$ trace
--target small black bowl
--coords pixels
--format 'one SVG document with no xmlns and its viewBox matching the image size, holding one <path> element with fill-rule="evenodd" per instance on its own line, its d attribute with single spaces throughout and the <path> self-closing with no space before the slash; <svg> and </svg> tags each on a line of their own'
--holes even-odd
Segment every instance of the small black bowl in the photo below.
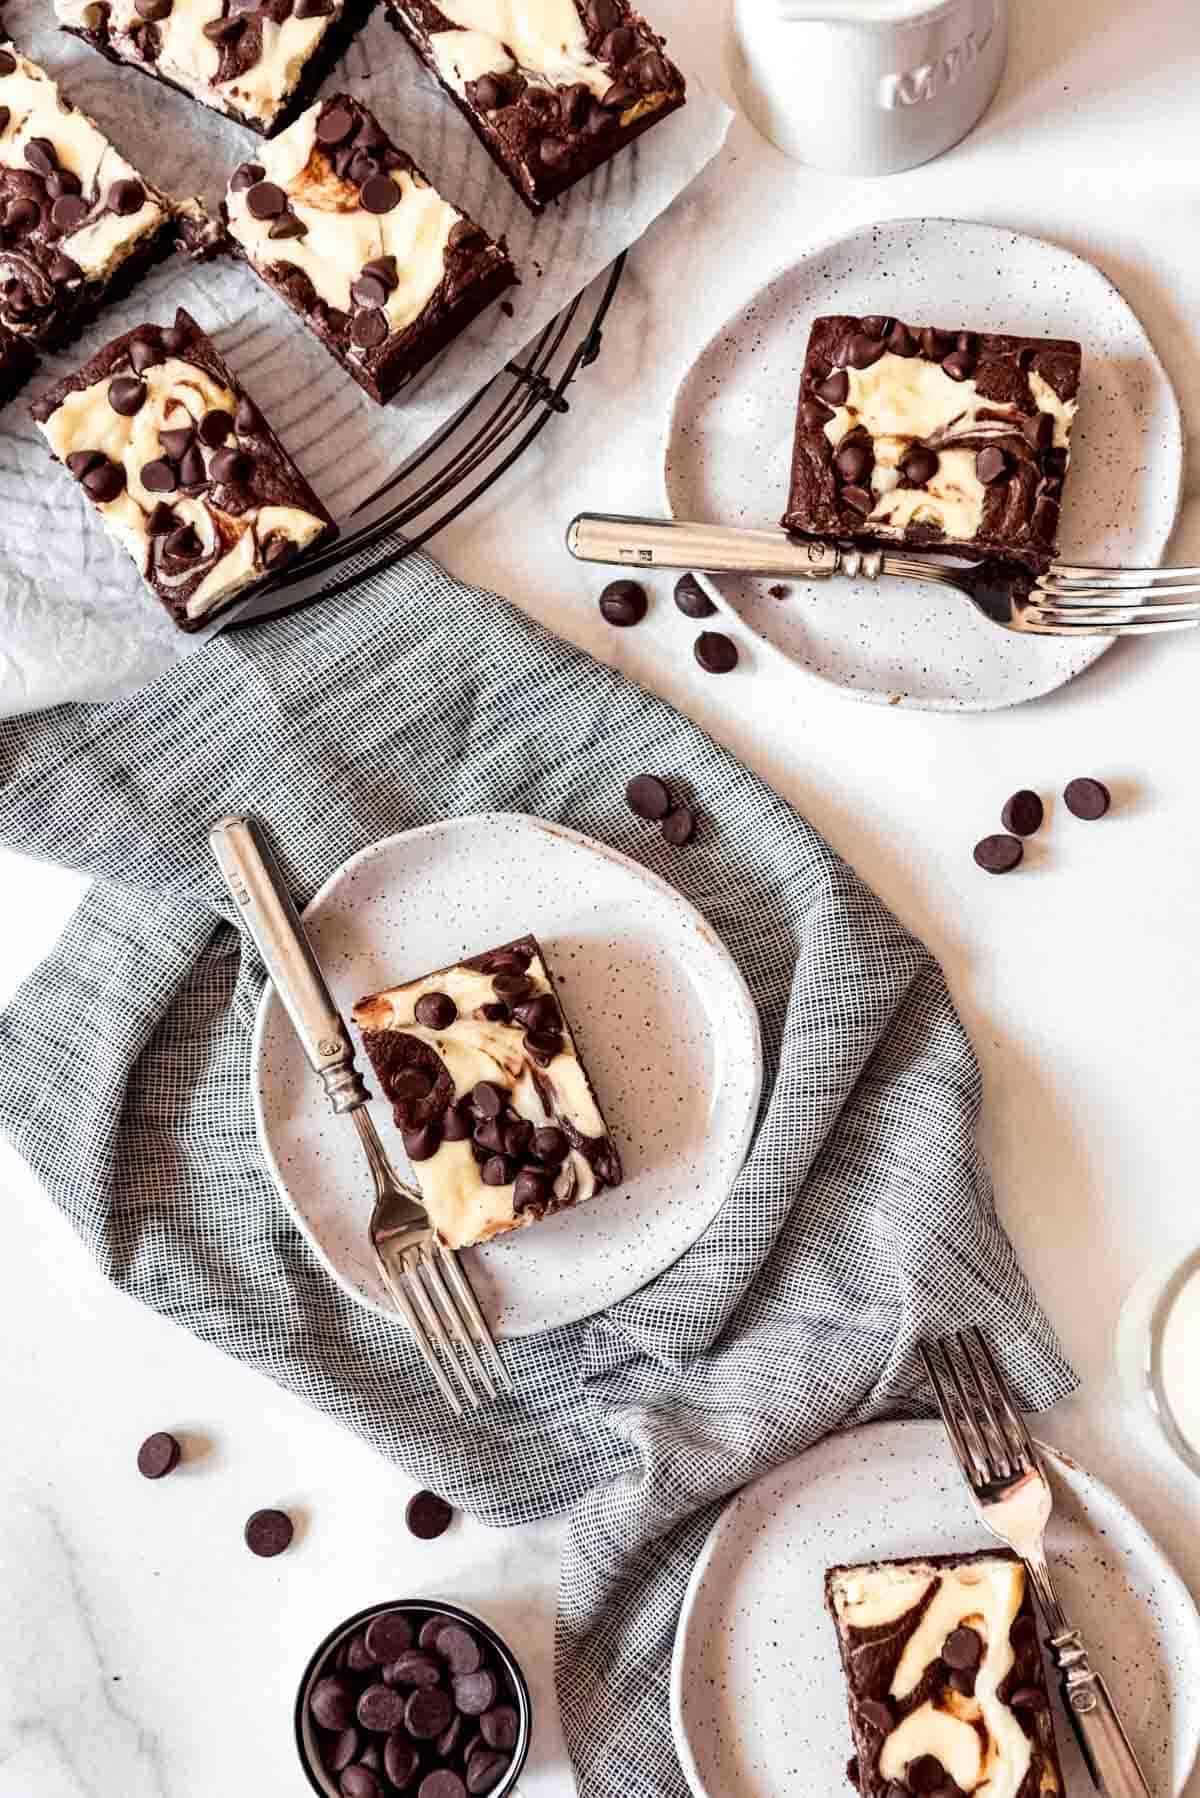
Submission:
<svg viewBox="0 0 1200 1798">
<path fill-rule="evenodd" d="M 415 1613 L 425 1617 L 434 1614 L 455 1618 L 480 1636 L 503 1672 L 510 1689 L 506 1695 L 518 1713 L 518 1735 L 508 1771 L 486 1798 L 511 1798 L 528 1754 L 532 1729 L 532 1705 L 528 1683 L 509 1647 L 493 1629 L 475 1614 L 436 1599 L 400 1599 L 371 1605 L 338 1624 L 317 1647 L 304 1670 L 299 1686 L 294 1713 L 295 1736 L 300 1760 L 313 1791 L 321 1798 L 341 1798 L 338 1784 L 322 1767 L 309 1710 L 309 1696 L 316 1681 L 328 1670 L 328 1665 L 341 1643 L 381 1613 L 397 1610 Z"/>
</svg>

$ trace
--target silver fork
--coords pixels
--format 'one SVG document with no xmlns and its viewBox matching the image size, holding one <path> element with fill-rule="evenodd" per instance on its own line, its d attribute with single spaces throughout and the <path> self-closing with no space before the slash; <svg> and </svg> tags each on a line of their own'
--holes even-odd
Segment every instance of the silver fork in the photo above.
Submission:
<svg viewBox="0 0 1200 1798">
<path fill-rule="evenodd" d="M 209 832 L 210 844 L 226 883 L 243 916 L 308 1059 L 320 1077 L 335 1114 L 351 1116 L 371 1172 L 376 1196 L 369 1233 L 379 1270 L 442 1395 L 456 1415 L 464 1415 L 463 1397 L 477 1409 L 481 1394 L 495 1400 L 498 1386 L 515 1389 L 457 1256 L 438 1242 L 415 1190 L 399 1180 L 366 1108 L 370 1094 L 354 1066 L 354 1049 L 281 874 L 253 819 L 233 816 L 216 823 Z"/>
<path fill-rule="evenodd" d="M 1102 1677 L 1091 1668 L 1082 1636 L 1067 1620 L 1054 1589 L 1045 1554 L 1044 1535 L 1054 1498 L 1037 1449 L 981 1330 L 976 1328 L 918 1346 L 958 1462 L 982 1522 L 1023 1559 L 1042 1615 L 1050 1632 L 1049 1645 L 1061 1675 L 1064 1701 L 1094 1782 L 1110 1798 L 1150 1798 L 1149 1789 Z"/>
<path fill-rule="evenodd" d="M 1200 567 L 1134 569 L 1089 567 L 1057 562 L 1038 580 L 1022 579 L 995 561 L 969 565 L 898 551 L 842 549 L 830 544 L 800 541 L 779 530 L 751 530 L 698 523 L 582 513 L 568 526 L 567 547 L 577 559 L 614 565 L 825 580 L 836 574 L 873 581 L 887 575 L 949 587 L 966 597 L 990 623 L 1016 633 L 1065 637 L 1152 634 L 1200 624 Z"/>
</svg>

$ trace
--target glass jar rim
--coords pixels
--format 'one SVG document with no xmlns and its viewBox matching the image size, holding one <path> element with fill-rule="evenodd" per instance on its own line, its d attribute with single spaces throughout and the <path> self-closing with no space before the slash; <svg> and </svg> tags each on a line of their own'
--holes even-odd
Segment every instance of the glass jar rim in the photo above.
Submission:
<svg viewBox="0 0 1200 1798">
<path fill-rule="evenodd" d="M 1200 1276 L 1200 1248 L 1186 1257 L 1168 1278 L 1157 1297 L 1150 1317 L 1148 1355 L 1146 1373 L 1150 1399 L 1159 1422 L 1173 1449 L 1194 1472 L 1200 1475 L 1200 1448 L 1189 1440 L 1172 1408 L 1163 1377 L 1163 1346 L 1168 1322 L 1176 1301 L 1193 1277 Z"/>
</svg>

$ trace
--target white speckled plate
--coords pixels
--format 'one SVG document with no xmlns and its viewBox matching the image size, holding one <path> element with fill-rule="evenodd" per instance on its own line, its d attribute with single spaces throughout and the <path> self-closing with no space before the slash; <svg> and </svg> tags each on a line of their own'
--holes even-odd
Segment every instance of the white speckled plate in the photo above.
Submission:
<svg viewBox="0 0 1200 1798">
<path fill-rule="evenodd" d="M 797 1798 L 797 1794 L 851 1797 L 844 1768 L 852 1750 L 836 1639 L 824 1607 L 823 1576 L 831 1563 L 996 1547 L 975 1516 L 940 1423 L 901 1422 L 870 1426 L 827 1439 L 793 1462 L 743 1489 L 718 1520 L 697 1563 L 680 1616 L 672 1673 L 672 1721 L 683 1769 L 697 1798 Z M 1094 1664 L 1106 1677 L 1154 1793 L 1167 1798 L 1185 1786 L 1200 1744 L 1200 1618 L 1186 1587 L 1133 1515 L 1106 1488 L 1056 1450 L 1047 1451 L 1056 1504 L 1047 1542 L 1065 1609 L 1085 1634 Z M 1066 1718 L 1057 1710 L 1056 1731 L 1069 1793 L 1081 1798 L 1093 1791 Z"/>
<path fill-rule="evenodd" d="M 514 813 L 451 819 L 380 842 L 356 855 L 324 884 L 305 913 L 306 925 L 337 1002 L 346 1016 L 359 996 L 418 976 L 532 931 L 544 948 L 626 1171 L 622 1187 L 468 1254 L 471 1281 L 498 1334 L 521 1336 L 583 1318 L 631 1293 L 680 1256 L 718 1212 L 750 1146 L 761 1086 L 762 1060 L 757 1014 L 741 974 L 703 917 L 670 886 L 623 855 L 559 826 Z M 372 1201 L 369 1177 L 345 1121 L 334 1117 L 270 986 L 259 1008 L 252 1050 L 257 1129 L 269 1169 L 293 1216 L 330 1272 L 351 1297 L 394 1318 L 366 1236 Z M 375 1098 L 371 1112 L 401 1171 L 408 1165 L 388 1104 Z"/>
<path fill-rule="evenodd" d="M 979 223 L 912 218 L 866 227 L 808 254 L 751 298 L 702 351 L 680 384 L 668 429 L 664 460 L 667 503 L 674 516 L 758 527 L 776 525 L 785 508 L 800 373 L 812 318 L 829 313 L 900 315 L 916 323 L 1077 338 L 1084 350 L 1081 397 L 1060 536 L 1064 560 L 1144 566 L 1159 563 L 1172 533 L 1183 485 L 1183 431 L 1175 392 L 1142 326 L 1120 294 L 1095 267 L 1057 245 Z M 786 598 L 772 597 L 767 581 L 705 576 L 714 597 L 801 670 L 862 699 L 939 710 L 985 710 L 1022 702 L 1062 685 L 1105 652 L 1111 639 L 1069 643 L 1016 637 L 989 624 L 953 593 L 907 582 L 785 582 Z"/>
</svg>

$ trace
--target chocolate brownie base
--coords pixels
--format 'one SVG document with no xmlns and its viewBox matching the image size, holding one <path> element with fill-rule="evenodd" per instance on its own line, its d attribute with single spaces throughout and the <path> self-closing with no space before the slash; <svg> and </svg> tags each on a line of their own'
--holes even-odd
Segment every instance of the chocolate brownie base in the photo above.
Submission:
<svg viewBox="0 0 1200 1798">
<path fill-rule="evenodd" d="M 352 1011 L 379 1083 L 390 1102 L 432 1224 L 447 1245 L 457 1249 L 524 1227 L 547 1215 L 589 1200 L 622 1178 L 620 1160 L 561 1006 L 548 966 L 535 938 L 526 936 L 407 984 L 362 998 Z"/>
<path fill-rule="evenodd" d="M 563 83 L 518 60 L 502 42 L 503 26 L 497 19 L 495 70 L 465 81 L 455 74 L 449 54 L 439 60 L 437 40 L 447 43 L 456 30 L 452 3 L 440 8 L 430 0 L 385 0 L 386 14 L 449 95 L 522 200 L 536 213 L 686 102 L 686 84 L 680 71 L 663 55 L 664 40 L 623 0 L 562 0 L 578 23 L 577 73 L 587 79 Z M 548 49 L 560 52 L 558 40 Z"/>
<path fill-rule="evenodd" d="M 802 380 L 785 529 L 795 535 L 874 548 L 902 543 L 927 552 L 996 559 L 1034 574 L 1044 571 L 1056 553 L 1056 533 L 1079 388 L 1081 351 L 1075 341 L 918 328 L 888 316 L 817 318 L 810 336 Z"/>
<path fill-rule="evenodd" d="M 29 343 L 8 333 L 0 332 L 0 408 L 16 396 L 24 386 L 36 368 L 38 359 Z"/>
<path fill-rule="evenodd" d="M 1030 1590 L 1022 1563 L 1008 1551 L 1000 1549 L 830 1568 L 825 1581 L 826 1606 L 836 1628 L 847 1688 L 860 1798 L 904 1798 L 909 1792 L 932 1798 L 957 1798 L 990 1779 L 986 1789 L 1007 1798 L 1047 1798 L 1064 1790 Z"/>
<path fill-rule="evenodd" d="M 317 103 L 255 159 L 241 165 L 230 182 L 222 209 L 237 252 L 286 300 L 358 384 L 378 403 L 386 403 L 517 279 L 504 247 L 442 198 L 408 155 L 395 144 L 363 104 L 342 93 Z"/>
<path fill-rule="evenodd" d="M 335 533 L 333 521 L 204 331 L 180 308 L 171 327 L 144 324 L 117 338 L 39 399 L 31 410 L 55 454 L 82 487 L 113 536 L 130 552 L 147 583 L 182 631 L 195 632 L 260 580 Z"/>
<path fill-rule="evenodd" d="M 287 127 L 316 98 L 318 91 L 369 18 L 378 0 L 347 0 L 339 17 L 328 27 L 315 51 L 306 59 L 296 86 L 270 119 L 263 119 L 231 105 L 219 104 L 218 96 L 208 102 L 178 81 L 162 73 L 153 60 L 120 53 L 110 39 L 107 15 L 96 28 L 60 21 L 61 29 L 87 44 L 117 66 L 136 69 L 161 84 L 234 120 L 259 136 L 269 139 Z M 214 20 L 221 17 L 221 6 L 214 7 Z"/>
</svg>

